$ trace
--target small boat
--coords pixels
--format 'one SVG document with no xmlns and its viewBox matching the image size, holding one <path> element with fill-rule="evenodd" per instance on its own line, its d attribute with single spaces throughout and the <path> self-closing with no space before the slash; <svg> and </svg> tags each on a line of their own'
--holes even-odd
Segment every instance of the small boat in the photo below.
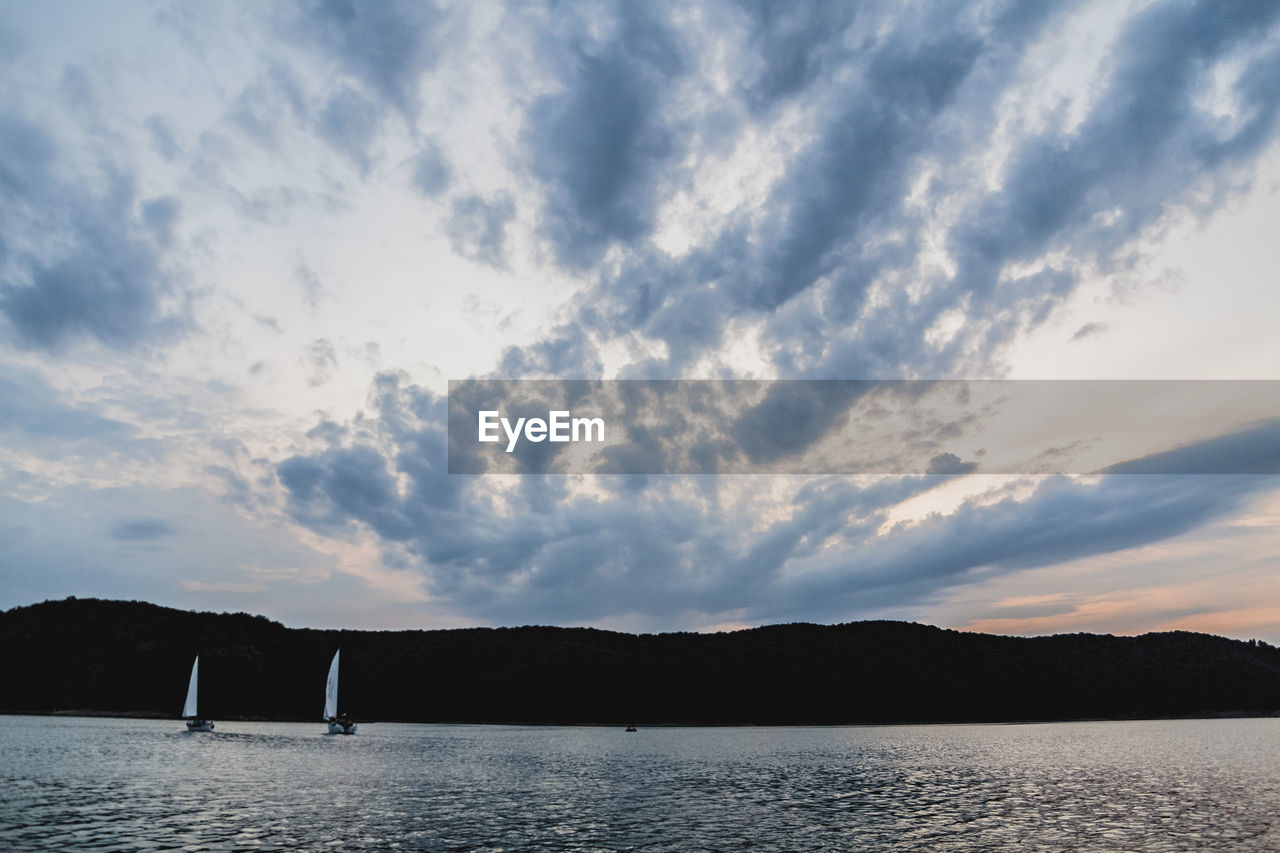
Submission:
<svg viewBox="0 0 1280 853">
<path fill-rule="evenodd" d="M 625 732 L 631 733 L 632 732 L 636 732 L 637 730 L 636 726 L 632 725 L 628 725 L 625 729 Z"/>
<path fill-rule="evenodd" d="M 214 728 L 213 722 L 199 718 L 197 712 L 198 655 L 196 656 L 191 673 L 186 698 L 183 709 L 182 716 L 186 721 L 186 727 L 189 732 L 212 732 Z"/>
<path fill-rule="evenodd" d="M 346 714 L 338 715 L 337 708 L 339 662 L 340 648 L 334 655 L 329 671 L 326 683 L 324 714 L 324 719 L 328 726 L 328 734 L 355 735 L 358 724 Z"/>
</svg>

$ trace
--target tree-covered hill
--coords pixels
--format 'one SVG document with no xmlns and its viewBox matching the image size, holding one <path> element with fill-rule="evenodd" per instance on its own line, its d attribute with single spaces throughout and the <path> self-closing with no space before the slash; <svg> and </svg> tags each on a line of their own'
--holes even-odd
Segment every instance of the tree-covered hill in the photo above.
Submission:
<svg viewBox="0 0 1280 853">
<path fill-rule="evenodd" d="M 201 655 L 200 711 L 211 718 L 319 719 L 324 681 L 334 649 L 342 647 L 341 710 L 365 720 L 571 723 L 715 723 L 806 724 L 907 721 L 981 721 L 1277 712 L 1280 708 L 1280 650 L 1268 645 L 1184 632 L 1121 637 L 1083 634 L 1020 638 L 952 631 L 918 624 L 880 621 L 838 625 L 788 624 L 727 633 L 637 635 L 582 628 L 535 627 L 422 631 L 352 631 L 289 629 L 260 616 L 187 612 L 145 603 L 69 599 L 0 612 L 0 710 L 15 712 L 85 711 L 179 715 L 193 656 Z"/>
</svg>

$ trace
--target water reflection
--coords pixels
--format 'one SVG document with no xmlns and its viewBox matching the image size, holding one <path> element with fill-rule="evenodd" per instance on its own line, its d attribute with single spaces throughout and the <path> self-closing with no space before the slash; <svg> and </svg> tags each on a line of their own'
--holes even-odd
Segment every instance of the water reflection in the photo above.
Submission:
<svg viewBox="0 0 1280 853">
<path fill-rule="evenodd" d="M 1280 850 L 1280 719 L 1246 720 L 859 728 L 644 729 L 632 736 L 610 728 L 543 728 L 369 724 L 354 738 L 326 737 L 316 725 L 225 722 L 212 734 L 188 734 L 170 721 L 0 717 L 0 850 L 313 850 L 329 844 L 343 850 L 787 851 L 848 850 Z"/>
</svg>

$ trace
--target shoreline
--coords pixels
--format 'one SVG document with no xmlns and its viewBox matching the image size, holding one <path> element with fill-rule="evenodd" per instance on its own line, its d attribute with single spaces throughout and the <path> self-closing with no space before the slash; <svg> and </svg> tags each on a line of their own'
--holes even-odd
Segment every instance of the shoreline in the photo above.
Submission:
<svg viewBox="0 0 1280 853">
<path fill-rule="evenodd" d="M 1190 720 L 1267 719 L 1280 718 L 1280 710 L 1267 711 L 1228 711 L 1197 714 L 1135 715 L 1020 719 L 962 720 L 956 719 L 811 723 L 704 722 L 688 723 L 631 721 L 638 729 L 664 729 L 793 728 L 797 729 L 956 726 L 1006 726 L 1106 722 L 1146 722 Z M 357 719 L 361 725 L 383 723 L 417 725 L 558 728 L 624 728 L 629 722 L 565 722 L 469 720 Z M 41 710 L 0 710 L 0 716 L 15 717 L 19 716 L 103 719 L 137 719 L 182 721 L 179 717 L 152 711 L 104 711 L 91 709 Z M 240 715 L 214 716 L 215 722 L 318 723 L 323 721 L 307 718 L 271 718 Z"/>
</svg>

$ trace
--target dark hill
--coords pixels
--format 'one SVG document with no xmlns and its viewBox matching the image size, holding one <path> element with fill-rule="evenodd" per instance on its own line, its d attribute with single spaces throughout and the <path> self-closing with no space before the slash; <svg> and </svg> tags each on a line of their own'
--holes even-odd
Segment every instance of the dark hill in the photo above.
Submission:
<svg viewBox="0 0 1280 853">
<path fill-rule="evenodd" d="M 807 624 L 776 625 L 731 633 L 634 635 L 592 629 L 541 627 L 423 631 L 328 631 L 288 628 L 258 616 L 185 612 L 140 602 L 66 599 L 0 612 L 0 710 L 42 712 L 66 709 L 178 716 L 193 656 L 201 655 L 201 713 L 214 718 L 319 719 L 325 676 L 334 648 L 342 647 L 341 708 L 361 719 L 420 721 L 809 724 L 905 721 L 977 721 L 1273 713 L 1280 709 L 1280 650 L 1268 645 L 1184 632 L 1121 637 L 1082 634 L 1019 638 L 959 632 L 917 624 L 879 621 L 827 626 Z"/>
</svg>

